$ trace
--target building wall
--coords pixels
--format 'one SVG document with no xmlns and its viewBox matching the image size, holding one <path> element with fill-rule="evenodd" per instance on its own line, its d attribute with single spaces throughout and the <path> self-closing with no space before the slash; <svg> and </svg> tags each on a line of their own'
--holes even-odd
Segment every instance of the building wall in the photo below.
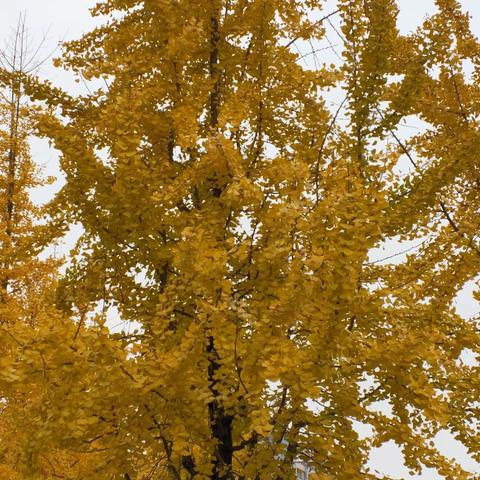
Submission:
<svg viewBox="0 0 480 480">
<path fill-rule="evenodd" d="M 307 465 L 303 462 L 295 462 L 294 467 L 295 467 L 296 479 L 299 480 L 308 480 L 309 476 L 309 469 Z"/>
</svg>

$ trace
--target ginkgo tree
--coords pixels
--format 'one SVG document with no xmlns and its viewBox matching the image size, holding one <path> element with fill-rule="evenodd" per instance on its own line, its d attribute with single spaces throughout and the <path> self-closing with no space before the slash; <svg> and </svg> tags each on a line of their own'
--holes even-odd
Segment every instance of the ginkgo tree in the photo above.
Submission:
<svg viewBox="0 0 480 480">
<path fill-rule="evenodd" d="M 10 480 L 22 478 L 17 466 L 21 455 L 21 443 L 27 441 L 30 426 L 27 412 L 38 397 L 35 388 L 28 390 L 18 389 L 16 383 L 19 377 L 11 362 L 16 357 L 12 355 L 20 344 L 23 332 L 27 335 L 27 342 L 33 338 L 53 307 L 55 296 L 55 276 L 58 272 L 59 261 L 45 253 L 55 238 L 54 229 L 43 222 L 44 208 L 32 202 L 32 190 L 47 186 L 52 179 L 44 176 L 30 153 L 29 138 L 33 133 L 34 117 L 38 111 L 28 101 L 25 91 L 25 74 L 35 72 L 41 64 L 28 38 L 25 15 L 21 15 L 16 27 L 0 52 L 0 64 L 2 68 L 2 85 L 0 89 L 0 333 L 2 339 L 0 346 L 0 365 L 7 382 L 2 384 L 0 391 L 0 476 Z"/>
<path fill-rule="evenodd" d="M 436 11 L 412 34 L 401 34 L 396 26 L 399 3 L 394 0 L 339 0 L 335 11 L 326 11 L 321 0 L 112 0 L 98 4 L 92 14 L 105 17 L 104 25 L 68 44 L 57 63 L 93 86 L 87 95 L 72 97 L 48 84 L 29 83 L 29 94 L 49 109 L 38 121 L 38 134 L 49 138 L 59 152 L 66 183 L 51 206 L 51 217 L 58 224 L 80 223 L 84 229 L 57 292 L 57 307 L 78 323 L 49 329 L 15 354 L 19 390 L 38 389 L 41 400 L 29 412 L 36 427 L 26 444 L 25 477 L 34 479 L 43 453 L 59 450 L 94 456 L 80 474 L 86 479 L 294 479 L 293 461 L 307 461 L 319 479 L 387 478 L 368 470 L 369 451 L 393 439 L 400 447 L 411 472 L 434 467 L 444 478 L 467 479 L 473 476 L 439 453 L 432 441 L 438 432 L 448 429 L 478 460 L 478 364 L 464 361 L 479 352 L 478 322 L 460 317 L 454 308 L 456 295 L 480 271 L 478 170 L 480 95 L 480 44 L 469 28 L 469 20 L 456 0 L 437 0 Z M 316 45 L 326 39 L 326 24 L 335 16 L 343 63 L 310 69 L 303 67 L 295 45 Z M 400 264 L 371 261 L 371 250 L 392 238 L 424 241 Z M 428 127 L 405 139 L 401 125 L 415 117 Z M 115 313 L 132 326 L 119 333 L 108 332 L 108 317 Z M 333 88 L 342 96 L 333 111 L 326 102 Z M 367 439 L 357 433 L 359 423 L 371 426 Z M 398 165 L 411 164 L 410 172 L 400 176 Z M 464 71 L 466 61 L 473 67 L 471 78 Z M 41 369 L 36 353 L 41 351 L 45 364 Z"/>
<path fill-rule="evenodd" d="M 55 307 L 56 292 L 61 261 L 55 253 L 56 243 L 63 227 L 48 220 L 48 205 L 40 205 L 34 201 L 34 190 L 38 194 L 54 180 L 46 175 L 39 164 L 43 159 L 32 158 L 30 143 L 38 116 L 44 111 L 29 100 L 27 92 L 32 87 L 28 76 L 36 73 L 46 60 L 40 55 L 45 41 L 35 42 L 29 34 L 26 15 L 22 14 L 0 53 L 0 288 L 0 367 L 2 374 L 0 385 L 0 478 L 7 480 L 22 480 L 26 478 L 82 478 L 84 469 L 89 470 L 96 459 L 94 454 L 59 447 L 54 445 L 39 452 L 30 449 L 32 433 L 46 420 L 42 410 L 55 382 L 49 371 L 52 356 L 58 359 L 62 352 L 54 346 L 65 338 L 79 336 L 78 327 L 73 320 Z"/>
</svg>

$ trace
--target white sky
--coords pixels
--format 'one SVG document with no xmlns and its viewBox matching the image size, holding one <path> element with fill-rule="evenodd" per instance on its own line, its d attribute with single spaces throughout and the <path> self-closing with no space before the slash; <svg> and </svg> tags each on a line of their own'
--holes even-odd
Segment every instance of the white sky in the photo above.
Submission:
<svg viewBox="0 0 480 480">
<path fill-rule="evenodd" d="M 33 39 L 41 39 L 46 33 L 47 37 L 44 50 L 45 55 L 54 50 L 60 41 L 78 38 L 83 33 L 92 29 L 98 22 L 91 19 L 88 9 L 97 3 L 93 0 L 0 0 L 2 13 L 0 17 L 0 39 L 8 37 L 8 32 L 15 26 L 21 12 L 27 12 L 27 22 Z M 376 450 L 371 457 L 371 465 L 375 470 L 398 479 L 411 479 L 434 480 L 442 478 L 427 470 L 420 476 L 410 476 L 403 464 L 401 451 L 391 443 Z M 425 16 L 436 8 L 433 0 L 398 0 L 400 8 L 399 25 L 402 32 L 406 32 L 420 25 Z M 438 437 L 438 445 L 446 456 L 454 457 L 470 470 L 480 474 L 480 465 L 469 459 L 464 450 L 447 432 Z M 58 175 L 58 165 L 56 153 L 49 149 L 45 142 L 33 141 L 32 152 L 37 161 L 45 166 L 48 174 Z M 78 88 L 70 76 L 53 68 L 50 64 L 45 64 L 40 75 L 70 90 Z M 472 25 L 474 32 L 480 35 L 480 0 L 461 0 L 462 5 L 472 16 Z M 459 300 L 460 309 L 469 314 L 478 307 L 470 302 L 471 296 L 466 288 Z M 35 192 L 36 201 L 48 200 L 52 193 L 52 188 Z M 325 13 L 335 10 L 335 0 L 326 0 Z"/>
</svg>

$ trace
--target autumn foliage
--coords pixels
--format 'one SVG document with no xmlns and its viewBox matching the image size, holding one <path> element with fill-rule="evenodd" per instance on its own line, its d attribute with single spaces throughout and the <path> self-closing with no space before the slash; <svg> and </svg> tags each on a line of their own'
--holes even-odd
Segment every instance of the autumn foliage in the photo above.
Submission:
<svg viewBox="0 0 480 480">
<path fill-rule="evenodd" d="M 462 318 L 455 309 L 457 294 L 480 273 L 479 215 L 480 87 L 480 44 L 456 0 L 436 0 L 437 9 L 412 34 L 401 34 L 397 26 L 398 0 L 339 0 L 335 11 L 325 9 L 321 0 L 110 0 L 99 4 L 92 13 L 105 19 L 104 25 L 66 45 L 57 64 L 91 86 L 83 96 L 73 96 L 33 77 L 3 72 L 0 77 L 7 90 L 16 77 L 32 104 L 18 115 L 59 151 L 65 184 L 48 207 L 41 223 L 27 194 L 36 181 L 21 119 L 13 143 L 8 133 L 11 104 L 1 104 L 2 124 L 8 129 L 0 137 L 0 261 L 1 265 L 0 344 L 0 439 L 15 439 L 0 460 L 13 478 L 145 480 L 150 479 L 242 480 L 293 479 L 293 461 L 307 461 L 316 479 L 357 480 L 387 478 L 368 469 L 369 450 L 392 440 L 401 447 L 407 467 L 415 473 L 429 466 L 448 479 L 472 479 L 473 475 L 439 453 L 431 440 L 442 430 L 451 431 L 478 461 L 479 367 L 473 360 L 480 349 L 478 320 Z M 42 249 L 76 222 L 83 232 L 68 260 L 65 274 L 38 257 Z M 341 43 L 338 64 L 324 63 L 320 51 L 316 68 L 306 67 L 301 58 L 327 39 L 327 26 L 332 24 Z M 372 250 L 390 241 L 415 241 L 415 247 L 398 262 L 372 258 Z M 12 195 L 9 157 L 13 147 L 18 157 Z M 359 423 L 371 429 L 367 439 L 357 434 Z M 421 125 L 412 136 L 405 123 Z"/>
</svg>

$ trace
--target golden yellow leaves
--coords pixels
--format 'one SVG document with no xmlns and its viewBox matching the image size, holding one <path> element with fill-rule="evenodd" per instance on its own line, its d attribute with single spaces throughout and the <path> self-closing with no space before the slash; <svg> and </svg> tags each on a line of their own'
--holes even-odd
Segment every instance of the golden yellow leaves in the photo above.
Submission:
<svg viewBox="0 0 480 480">
<path fill-rule="evenodd" d="M 396 27 L 397 1 L 339 1 L 344 60 L 342 69 L 323 67 L 315 72 L 303 70 L 293 47 L 296 37 L 313 41 L 325 32 L 306 17 L 309 8 L 320 9 L 320 2 L 161 1 L 108 2 L 96 10 L 121 14 L 103 28 L 69 45 L 64 63 L 84 77 L 108 76 L 109 89 L 72 100 L 44 87 L 35 97 L 64 107 L 64 119 L 45 116 L 39 127 L 60 148 L 67 183 L 56 204 L 56 214 L 64 223 L 78 219 L 86 230 L 57 296 L 66 318 L 58 324 L 44 317 L 34 336 L 23 329 L 19 340 L 30 348 L 16 351 L 23 363 L 3 360 L 3 386 L 25 382 L 25 389 L 40 390 L 32 403 L 37 453 L 71 445 L 85 453 L 94 445 L 100 458 L 95 466 L 86 463 L 79 478 L 168 478 L 283 478 L 293 474 L 290 460 L 303 455 L 315 465 L 317 478 L 367 479 L 368 447 L 393 439 L 403 446 L 412 469 L 422 462 L 456 474 L 419 442 L 418 427 L 428 437 L 447 424 L 473 445 L 455 411 L 468 410 L 479 383 L 457 361 L 464 348 L 478 349 L 478 333 L 451 310 L 455 291 L 479 272 L 474 247 L 478 214 L 477 167 L 477 88 L 463 79 L 457 62 L 476 51 L 453 2 L 440 4 L 445 14 L 433 17 L 413 36 L 401 37 Z M 413 238 L 428 234 L 431 242 L 400 265 L 370 264 L 369 251 L 380 243 L 400 234 Z M 411 114 L 429 121 L 429 131 L 399 145 L 403 122 Z M 136 330 L 111 334 L 102 326 L 113 304 L 122 319 L 137 324 Z M 327 108 L 325 87 L 338 86 L 347 97 L 335 113 Z M 395 169 L 409 152 L 421 168 L 403 179 Z M 352 419 L 372 425 L 372 442 L 359 440 L 352 426 Z M 439 199 L 452 205 L 450 221 L 440 220 Z M 391 405 L 391 417 L 373 411 L 378 401 Z M 459 38 L 458 49 L 449 59 L 441 49 L 456 50 L 449 27 Z M 48 428 L 39 428 L 41 416 L 47 414 Z M 435 64 L 441 71 L 437 79 L 430 72 Z"/>
</svg>

